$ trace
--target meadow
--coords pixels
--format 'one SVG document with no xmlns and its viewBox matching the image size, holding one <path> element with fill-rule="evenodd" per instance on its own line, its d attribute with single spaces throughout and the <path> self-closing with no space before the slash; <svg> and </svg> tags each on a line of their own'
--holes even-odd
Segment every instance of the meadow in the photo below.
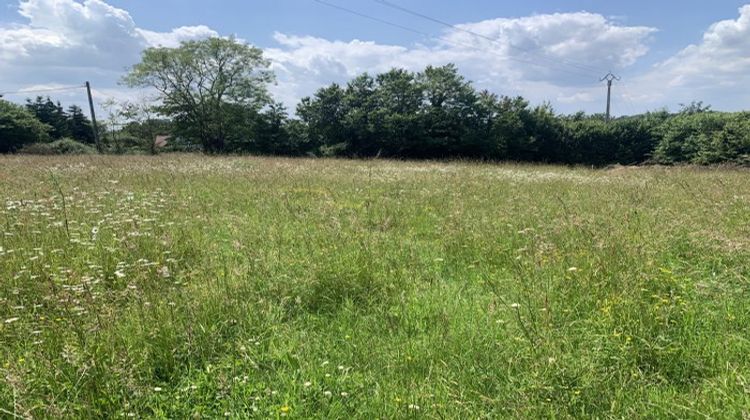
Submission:
<svg viewBox="0 0 750 420">
<path fill-rule="evenodd" d="M 0 157 L 0 417 L 19 418 L 488 418 L 750 418 L 750 171 L 730 168 L 652 167 L 598 169 L 461 162 L 408 162 L 166 155 L 162 156 Z"/>
</svg>

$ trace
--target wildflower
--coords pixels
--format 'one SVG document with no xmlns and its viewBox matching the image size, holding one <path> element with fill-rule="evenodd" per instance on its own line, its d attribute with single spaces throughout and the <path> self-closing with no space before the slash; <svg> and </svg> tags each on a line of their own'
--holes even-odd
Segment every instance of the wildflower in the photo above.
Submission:
<svg viewBox="0 0 750 420">
<path fill-rule="evenodd" d="M 161 387 L 155 387 L 153 388 L 155 392 L 159 392 L 163 390 L 162 389 Z"/>
<path fill-rule="evenodd" d="M 520 304 L 516 303 L 513 303 L 509 306 L 512 308 L 516 309 L 520 308 Z"/>
<path fill-rule="evenodd" d="M 116 270 L 114 273 L 117 278 L 122 278 L 126 277 L 125 273 L 121 270 Z"/>
<path fill-rule="evenodd" d="M 408 407 L 411 410 L 416 410 L 414 411 L 420 410 L 420 406 L 415 404 L 409 404 Z"/>
<path fill-rule="evenodd" d="M 307 382 L 304 382 L 304 387 L 309 387 L 313 384 L 309 381 L 305 381 Z"/>
<path fill-rule="evenodd" d="M 347 396 L 348 398 L 349 394 L 348 392 L 341 392 L 340 394 L 341 396 L 346 398 Z"/>
<path fill-rule="evenodd" d="M 290 411 L 290 407 L 286 405 L 285 405 L 281 407 L 280 410 L 283 413 L 288 413 Z"/>
<path fill-rule="evenodd" d="M 571 272 L 575 272 L 579 270 L 577 267 L 571 267 L 566 271 Z"/>
<path fill-rule="evenodd" d="M 324 391 L 323 393 L 325 397 L 330 397 L 332 396 L 332 392 L 330 391 Z"/>
</svg>

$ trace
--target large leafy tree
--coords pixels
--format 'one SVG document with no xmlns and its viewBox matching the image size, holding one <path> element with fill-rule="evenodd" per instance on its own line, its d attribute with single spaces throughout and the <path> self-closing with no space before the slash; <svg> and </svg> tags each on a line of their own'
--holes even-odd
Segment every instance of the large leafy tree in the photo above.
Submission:
<svg viewBox="0 0 750 420">
<path fill-rule="evenodd" d="M 462 142 L 475 123 L 475 105 L 477 101 L 477 95 L 471 84 L 460 75 L 456 66 L 452 64 L 439 67 L 429 66 L 417 76 L 418 83 L 422 86 L 423 100 L 421 113 L 425 129 L 425 133 L 429 141 L 425 142 L 424 149 L 427 156 L 464 155 L 468 153 Z"/>
<path fill-rule="evenodd" d="M 28 110 L 21 106 L 6 101 L 0 100 L 0 153 L 14 152 L 26 144 L 43 141 L 49 141 L 49 136 L 50 126 L 41 122 Z"/>
<path fill-rule="evenodd" d="M 309 140 L 314 147 L 329 151 L 340 150 L 346 150 L 351 139 L 347 137 L 345 124 L 346 110 L 344 101 L 345 91 L 337 83 L 329 86 L 319 89 L 312 98 L 308 97 L 303 98 L 297 107 L 297 114 L 307 127 Z"/>
<path fill-rule="evenodd" d="M 419 111 L 422 101 L 423 90 L 421 85 L 417 83 L 415 74 L 402 69 L 393 69 L 387 72 L 377 75 L 376 79 L 377 85 L 375 96 L 376 106 L 373 117 L 375 127 L 378 133 L 379 145 L 384 155 L 410 157 L 420 154 L 422 149 L 423 129 L 421 122 Z"/>
<path fill-rule="evenodd" d="M 150 48 L 144 51 L 141 62 L 135 65 L 125 77 L 123 82 L 132 87 L 147 87 L 155 89 L 159 94 L 160 105 L 156 108 L 159 113 L 173 119 L 176 135 L 200 142 L 207 152 L 223 152 L 227 144 L 241 142 L 247 131 L 232 122 L 245 119 L 237 113 L 256 114 L 270 102 L 266 84 L 273 82 L 273 73 L 268 69 L 270 64 L 263 56 L 261 50 L 234 39 L 210 38 L 205 40 L 184 42 L 177 48 Z"/>
<path fill-rule="evenodd" d="M 343 106 L 346 111 L 345 120 L 346 134 L 350 139 L 347 154 L 351 156 L 375 156 L 379 150 L 375 129 L 374 113 L 375 107 L 375 80 L 366 73 L 356 77 L 348 83 L 343 96 Z"/>
</svg>

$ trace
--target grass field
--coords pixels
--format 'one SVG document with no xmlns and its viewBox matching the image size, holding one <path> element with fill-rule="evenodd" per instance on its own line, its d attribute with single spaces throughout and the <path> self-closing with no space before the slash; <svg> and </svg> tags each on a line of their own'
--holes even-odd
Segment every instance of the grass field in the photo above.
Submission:
<svg viewBox="0 0 750 420">
<path fill-rule="evenodd" d="M 637 418 L 749 418 L 750 406 L 750 171 L 726 169 L 656 168 L 574 169 L 544 166 L 175 156 L 155 157 L 0 157 L 0 364 L 0 417 L 69 418 L 115 417 L 402 418 Z"/>
</svg>

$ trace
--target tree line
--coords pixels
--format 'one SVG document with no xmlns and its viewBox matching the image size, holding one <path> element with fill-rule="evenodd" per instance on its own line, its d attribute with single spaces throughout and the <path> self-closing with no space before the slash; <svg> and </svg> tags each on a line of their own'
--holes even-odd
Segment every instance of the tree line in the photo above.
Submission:
<svg viewBox="0 0 750 420">
<path fill-rule="evenodd" d="M 127 86 L 150 89 L 158 93 L 153 104 L 111 104 L 101 137 L 108 151 L 118 153 L 131 149 L 157 153 L 153 140 L 156 134 L 170 134 L 169 150 L 201 150 L 207 153 L 243 153 L 292 156 L 384 157 L 414 159 L 468 158 L 472 159 L 594 165 L 656 163 L 685 163 L 704 164 L 723 163 L 750 164 L 750 112 L 718 113 L 700 103 L 688 104 L 675 114 L 663 110 L 609 120 L 600 114 L 559 115 L 549 104 L 532 105 L 522 97 L 511 97 L 478 90 L 464 78 L 455 65 L 430 66 L 417 73 L 398 68 L 379 74 L 361 74 L 344 85 L 332 84 L 299 101 L 292 118 L 282 104 L 274 101 L 267 88 L 275 78 L 261 50 L 234 39 L 212 38 L 206 40 L 185 42 L 176 48 L 151 48 L 144 51 L 141 62 L 135 65 L 122 80 Z M 81 133 L 88 121 L 78 109 L 69 108 L 66 113 L 49 99 L 28 102 L 25 110 L 0 102 L 0 151 L 14 151 L 37 135 L 37 142 L 68 136 L 84 143 L 93 141 Z M 19 117 L 26 110 L 41 126 L 26 120 L 14 126 L 3 121 Z"/>
<path fill-rule="evenodd" d="M 0 101 L 0 152 L 4 153 L 16 151 L 25 145 L 35 143 L 45 143 L 66 139 L 88 145 L 94 144 L 95 140 L 91 122 L 80 107 L 72 105 L 65 110 L 59 102 L 54 102 L 51 98 L 38 96 L 35 100 L 28 99 L 25 106 L 16 105 L 6 101 Z"/>
</svg>

